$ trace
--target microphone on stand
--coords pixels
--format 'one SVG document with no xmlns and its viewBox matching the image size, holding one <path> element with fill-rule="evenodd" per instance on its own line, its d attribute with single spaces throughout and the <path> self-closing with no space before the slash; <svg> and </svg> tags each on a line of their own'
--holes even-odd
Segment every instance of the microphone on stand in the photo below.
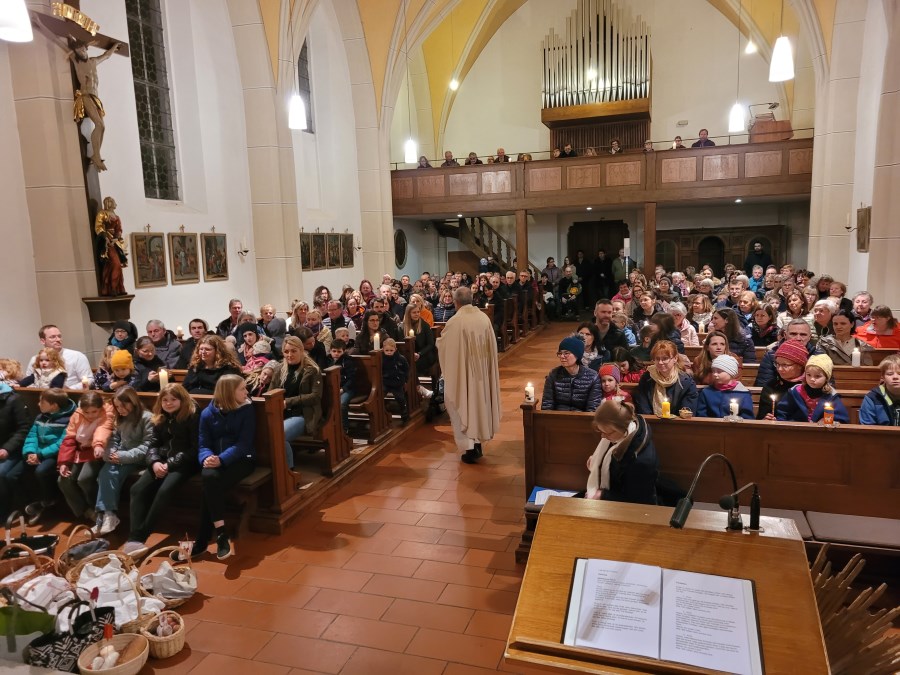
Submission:
<svg viewBox="0 0 900 675">
<path fill-rule="evenodd" d="M 760 531 L 760 526 L 761 504 L 758 485 L 754 483 L 749 483 L 730 495 L 726 495 L 720 498 L 719 503 L 720 507 L 729 511 L 740 508 L 738 502 L 738 495 L 753 486 L 753 492 L 750 504 L 750 524 L 748 529 L 751 531 Z"/>
<path fill-rule="evenodd" d="M 679 500 L 670 520 L 670 526 L 677 529 L 683 528 L 693 505 L 692 497 L 700 477 L 706 466 L 712 459 L 717 458 L 725 462 L 729 470 L 733 486 L 733 496 L 739 492 L 733 466 L 726 456 L 720 453 L 715 453 L 708 456 L 701 464 L 685 497 Z M 742 530 L 743 526 L 739 510 L 736 506 L 729 511 L 727 530 Z M 735 506 L 737 501 L 735 496 Z"/>
</svg>

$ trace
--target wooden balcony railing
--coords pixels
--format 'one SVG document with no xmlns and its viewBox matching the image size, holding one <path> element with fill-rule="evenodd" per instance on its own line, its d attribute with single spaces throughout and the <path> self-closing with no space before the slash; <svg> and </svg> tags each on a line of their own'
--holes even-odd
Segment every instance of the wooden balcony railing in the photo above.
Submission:
<svg viewBox="0 0 900 675">
<path fill-rule="evenodd" d="M 808 198 L 811 188 L 813 139 L 798 139 L 785 141 L 704 148 L 526 162 L 516 162 L 447 168 L 395 170 L 391 174 L 394 216 L 448 217 L 458 213 L 486 215 L 508 213 L 518 210 L 547 210 L 579 206 L 634 205 L 650 202 L 661 204 L 695 202 L 699 200 L 759 197 Z"/>
</svg>

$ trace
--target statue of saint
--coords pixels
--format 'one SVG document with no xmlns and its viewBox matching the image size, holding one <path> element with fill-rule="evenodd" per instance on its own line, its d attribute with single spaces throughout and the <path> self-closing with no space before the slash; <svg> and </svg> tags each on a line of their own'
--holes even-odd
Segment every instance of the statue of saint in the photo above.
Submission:
<svg viewBox="0 0 900 675">
<path fill-rule="evenodd" d="M 113 197 L 106 197 L 103 202 L 103 210 L 98 212 L 95 221 L 96 245 L 101 272 L 100 295 L 106 297 L 125 295 L 123 268 L 127 266 L 127 245 L 123 238 L 121 220 L 115 211 L 117 205 Z"/>
<path fill-rule="evenodd" d="M 99 81 L 97 71 L 97 65 L 108 58 L 119 49 L 121 43 L 115 43 L 101 55 L 96 57 L 88 57 L 89 44 L 75 41 L 73 49 L 67 55 L 72 62 L 79 85 L 74 94 L 74 121 L 80 125 L 85 116 L 95 125 L 91 137 L 92 154 L 91 159 L 98 171 L 105 171 L 106 167 L 100 155 L 100 150 L 105 130 L 105 124 L 103 118 L 105 114 L 102 102 L 98 95 Z"/>
</svg>

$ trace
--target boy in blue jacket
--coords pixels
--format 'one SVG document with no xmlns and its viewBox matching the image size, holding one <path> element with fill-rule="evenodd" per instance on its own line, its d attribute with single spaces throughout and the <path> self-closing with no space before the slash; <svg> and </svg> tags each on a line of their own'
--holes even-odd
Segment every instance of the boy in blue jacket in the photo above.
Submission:
<svg viewBox="0 0 900 675">
<path fill-rule="evenodd" d="M 833 363 L 827 355 L 813 355 L 807 362 L 803 381 L 790 389 L 776 406 L 776 419 L 783 421 L 810 422 L 818 423 L 823 418 L 826 404 L 832 407 L 835 421 L 842 423 L 849 423 L 849 415 L 839 395 L 829 383 L 833 370 Z"/>
<path fill-rule="evenodd" d="M 859 411 L 859 423 L 867 425 L 900 426 L 900 354 L 892 354 L 883 359 L 880 365 L 882 384 L 872 389 L 865 397 Z"/>
<path fill-rule="evenodd" d="M 711 364 L 712 378 L 712 383 L 700 391 L 696 413 L 696 417 L 723 418 L 733 414 L 731 408 L 732 400 L 738 404 L 737 416 L 746 419 L 754 419 L 752 396 L 747 388 L 737 378 L 739 370 L 739 364 L 735 358 L 725 353 L 716 357 Z"/>
<path fill-rule="evenodd" d="M 55 503 L 57 483 L 57 455 L 65 434 L 69 420 L 76 408 L 75 403 L 69 399 L 63 390 L 58 388 L 51 388 L 41 392 L 38 404 L 40 412 L 33 423 L 25 440 L 22 452 L 25 472 L 33 471 L 39 488 L 40 500 L 28 504 L 25 509 L 29 525 L 37 525 L 44 510 Z"/>
<path fill-rule="evenodd" d="M 354 388 L 356 373 L 356 364 L 351 356 L 346 353 L 347 345 L 344 340 L 337 338 L 331 341 L 330 356 L 325 367 L 337 366 L 341 368 L 340 381 L 340 401 L 342 425 L 345 433 L 349 433 L 348 413 L 349 403 L 354 395 Z"/>
<path fill-rule="evenodd" d="M 396 340 L 389 338 L 384 341 L 383 348 L 383 365 L 382 376 L 384 392 L 392 394 L 400 407 L 401 422 L 405 425 L 409 418 L 409 413 L 405 390 L 409 374 L 409 364 L 406 358 L 397 351 Z"/>
</svg>

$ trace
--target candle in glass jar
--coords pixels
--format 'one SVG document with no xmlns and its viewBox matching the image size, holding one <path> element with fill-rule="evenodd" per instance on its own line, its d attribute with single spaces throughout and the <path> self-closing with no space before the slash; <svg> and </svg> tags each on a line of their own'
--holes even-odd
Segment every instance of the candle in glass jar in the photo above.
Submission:
<svg viewBox="0 0 900 675">
<path fill-rule="evenodd" d="M 834 409 L 832 403 L 826 403 L 824 407 L 823 424 L 829 427 L 834 425 Z"/>
<path fill-rule="evenodd" d="M 160 369 L 158 373 L 159 379 L 160 388 L 167 386 L 169 382 L 169 375 L 166 369 Z"/>
<path fill-rule="evenodd" d="M 729 408 L 731 416 L 738 416 L 739 412 L 739 406 L 738 401 L 735 397 L 730 400 L 730 404 Z"/>
<path fill-rule="evenodd" d="M 375 350 L 379 350 L 381 346 L 380 334 L 376 332 L 373 338 L 373 349 Z"/>
<path fill-rule="evenodd" d="M 860 351 L 858 347 L 853 349 L 851 356 L 851 363 L 852 367 L 859 367 L 861 364 L 861 355 Z"/>
<path fill-rule="evenodd" d="M 533 384 L 530 382 L 528 382 L 525 388 L 525 395 L 526 401 L 531 402 L 535 401 L 535 390 Z"/>
<path fill-rule="evenodd" d="M 662 404 L 662 408 L 661 413 L 662 417 L 669 417 L 671 414 L 671 405 L 667 397 Z"/>
</svg>

